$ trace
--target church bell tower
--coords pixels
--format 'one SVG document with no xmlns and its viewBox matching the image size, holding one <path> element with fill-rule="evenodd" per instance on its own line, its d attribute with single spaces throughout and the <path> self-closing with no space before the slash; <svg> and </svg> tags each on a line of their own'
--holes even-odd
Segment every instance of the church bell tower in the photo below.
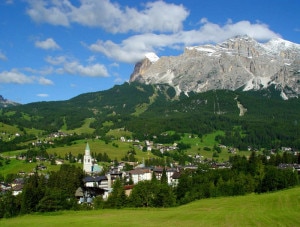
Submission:
<svg viewBox="0 0 300 227">
<path fill-rule="evenodd" d="M 83 163 L 83 169 L 86 173 L 90 173 L 92 172 L 92 168 L 93 164 L 92 159 L 90 152 L 89 144 L 87 143 L 86 145 L 84 158 Z"/>
</svg>

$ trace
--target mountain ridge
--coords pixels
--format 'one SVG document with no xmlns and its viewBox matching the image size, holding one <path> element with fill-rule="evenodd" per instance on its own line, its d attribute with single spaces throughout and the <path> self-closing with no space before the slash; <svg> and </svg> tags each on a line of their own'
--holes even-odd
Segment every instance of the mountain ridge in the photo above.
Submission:
<svg viewBox="0 0 300 227">
<path fill-rule="evenodd" d="M 20 105 L 19 103 L 6 99 L 1 95 L 0 96 L 0 108 L 14 106 Z"/>
<path fill-rule="evenodd" d="M 201 92 L 220 89 L 236 90 L 242 88 L 246 91 L 249 90 L 258 90 L 268 88 L 273 83 L 281 93 L 281 98 L 286 99 L 296 97 L 300 94 L 299 82 L 300 68 L 300 45 L 280 38 L 273 39 L 266 43 L 260 43 L 256 41 L 248 36 L 237 36 L 215 45 L 209 44 L 200 46 L 186 47 L 184 52 L 178 56 L 162 57 L 152 62 L 147 56 L 141 61 L 136 64 L 133 72 L 130 77 L 130 82 L 136 81 L 147 84 L 154 84 L 165 83 L 174 87 L 179 95 L 182 92 L 188 93 L 192 91 L 197 92 Z"/>
</svg>

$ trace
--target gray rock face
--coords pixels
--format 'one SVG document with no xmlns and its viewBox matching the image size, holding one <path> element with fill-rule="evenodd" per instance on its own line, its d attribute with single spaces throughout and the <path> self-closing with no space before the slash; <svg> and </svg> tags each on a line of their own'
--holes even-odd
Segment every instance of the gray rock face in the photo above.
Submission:
<svg viewBox="0 0 300 227">
<path fill-rule="evenodd" d="M 266 43 L 259 43 L 253 39 L 247 36 L 237 36 L 222 43 L 214 45 L 206 45 L 186 48 L 183 54 L 175 57 L 162 57 L 153 61 L 147 58 L 136 64 L 134 71 L 129 80 L 149 84 L 157 84 L 166 83 L 176 88 L 177 92 L 187 92 L 191 91 L 198 92 L 202 92 L 214 89 L 224 89 L 235 90 L 240 88 L 244 90 L 253 90 L 263 89 L 273 84 L 281 91 L 284 99 L 300 95 L 300 45 L 279 38 L 273 39 Z"/>
<path fill-rule="evenodd" d="M 17 103 L 6 99 L 5 100 L 1 94 L 0 97 L 0 108 L 12 106 L 21 105 Z"/>
</svg>

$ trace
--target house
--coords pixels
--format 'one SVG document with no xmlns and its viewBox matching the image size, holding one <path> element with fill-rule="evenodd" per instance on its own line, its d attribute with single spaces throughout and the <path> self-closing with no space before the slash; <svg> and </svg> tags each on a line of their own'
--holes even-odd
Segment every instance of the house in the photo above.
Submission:
<svg viewBox="0 0 300 227">
<path fill-rule="evenodd" d="M 151 180 L 152 178 L 152 173 L 150 169 L 144 168 L 139 168 L 135 169 L 129 171 L 129 176 L 132 180 L 134 184 L 136 184 L 141 181 L 147 180 Z"/>
<path fill-rule="evenodd" d="M 171 178 L 171 184 L 169 184 L 175 187 L 178 185 L 180 176 L 181 176 L 181 174 L 178 170 L 178 172 L 174 172 Z"/>
<path fill-rule="evenodd" d="M 75 193 L 76 198 L 80 197 L 79 200 L 80 204 L 82 202 L 87 202 L 88 198 L 92 198 L 97 196 L 101 196 L 104 198 L 102 199 L 107 199 L 109 194 L 112 190 L 112 182 L 113 184 L 112 178 L 110 174 L 105 175 L 107 176 L 86 176 L 83 180 L 84 186 L 82 189 L 83 196 L 81 197 L 80 191 L 79 187 Z"/>
<path fill-rule="evenodd" d="M 80 202 L 80 198 L 83 198 L 84 197 L 84 193 L 82 188 L 80 187 L 76 190 L 75 195 L 75 196 Z"/>
<path fill-rule="evenodd" d="M 23 184 L 19 184 L 12 187 L 12 195 L 16 196 L 20 194 L 21 193 L 22 193 L 23 188 Z"/>
<path fill-rule="evenodd" d="M 0 185 L 0 194 L 4 194 L 6 191 L 11 190 L 11 185 L 3 182 L 1 182 Z"/>
<path fill-rule="evenodd" d="M 125 185 L 124 188 L 126 196 L 129 196 L 131 193 L 134 186 L 135 185 Z"/>
<path fill-rule="evenodd" d="M 278 165 L 278 168 L 281 169 L 292 169 L 293 171 L 297 171 L 298 174 L 300 174 L 300 164 L 290 164 L 282 163 Z"/>
<path fill-rule="evenodd" d="M 62 159 L 56 159 L 55 162 L 56 165 L 60 165 L 64 164 L 64 160 Z"/>
<path fill-rule="evenodd" d="M 160 180 L 163 172 L 164 167 L 158 166 L 157 166 L 153 168 L 153 171 L 155 175 L 157 180 Z"/>
<path fill-rule="evenodd" d="M 169 185 L 174 185 L 174 181 L 175 181 L 173 177 L 177 178 L 175 177 L 179 176 L 176 174 L 180 172 L 179 171 L 177 168 L 167 168 L 166 170 L 167 180 Z M 177 186 L 177 183 L 176 184 Z"/>
<path fill-rule="evenodd" d="M 15 178 L 11 184 L 12 187 L 14 187 L 18 185 L 24 185 L 25 181 L 25 179 L 23 178 L 16 178 L 16 180 Z"/>
</svg>

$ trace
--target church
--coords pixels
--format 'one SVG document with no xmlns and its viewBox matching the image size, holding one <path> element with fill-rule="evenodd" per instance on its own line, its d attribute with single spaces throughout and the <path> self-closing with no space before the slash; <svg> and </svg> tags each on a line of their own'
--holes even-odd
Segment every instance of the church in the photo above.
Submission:
<svg viewBox="0 0 300 227">
<path fill-rule="evenodd" d="M 88 143 L 86 143 L 85 154 L 84 153 L 83 164 L 83 169 L 85 173 L 90 174 L 96 173 L 100 173 L 102 170 L 101 166 L 98 165 L 92 157 L 91 155 L 90 148 Z"/>
</svg>

